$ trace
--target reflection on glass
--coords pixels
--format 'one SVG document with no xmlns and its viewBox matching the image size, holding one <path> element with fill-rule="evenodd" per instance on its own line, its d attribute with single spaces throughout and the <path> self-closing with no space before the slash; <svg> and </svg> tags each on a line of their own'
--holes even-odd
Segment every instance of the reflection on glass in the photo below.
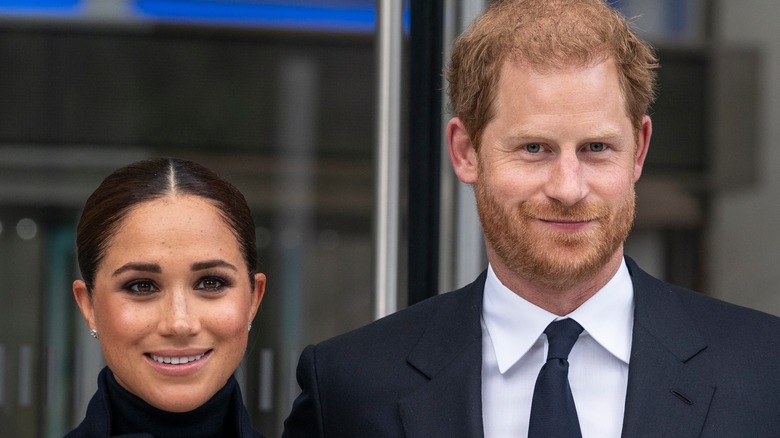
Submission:
<svg viewBox="0 0 780 438">
<path fill-rule="evenodd" d="M 39 24 L 6 28 L 0 35 L 0 64 L 15 67 L 5 70 L 0 87 L 0 278 L 0 335 L 2 376 L 19 376 L 21 364 L 30 372 L 24 379 L 0 379 L 0 430 L 13 436 L 62 436 L 83 414 L 103 359 L 78 318 L 69 291 L 75 272 L 73 234 L 80 207 L 106 174 L 121 165 L 150 156 L 178 156 L 203 163 L 241 188 L 255 214 L 260 270 L 268 274 L 268 286 L 257 327 L 252 330 L 246 359 L 238 371 L 248 408 L 257 427 L 269 436 L 277 436 L 296 391 L 294 367 L 303 346 L 367 323 L 372 319 L 372 243 L 374 111 L 374 63 L 372 34 L 271 33 L 267 30 L 211 27 L 49 27 Z"/>
<path fill-rule="evenodd" d="M 23 218 L 17 223 L 16 230 L 18 235 L 24 240 L 30 240 L 36 237 L 38 229 L 37 225 L 35 221 L 29 218 Z"/>
</svg>

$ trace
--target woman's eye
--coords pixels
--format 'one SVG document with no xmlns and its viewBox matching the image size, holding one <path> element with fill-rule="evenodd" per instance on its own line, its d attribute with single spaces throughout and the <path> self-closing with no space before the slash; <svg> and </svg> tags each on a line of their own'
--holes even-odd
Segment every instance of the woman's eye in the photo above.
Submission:
<svg viewBox="0 0 780 438">
<path fill-rule="evenodd" d="M 220 290 L 227 284 L 224 280 L 214 277 L 208 277 L 202 279 L 195 287 L 195 289 L 199 290 L 216 291 Z"/>
<path fill-rule="evenodd" d="M 127 290 L 134 294 L 141 295 L 147 295 L 158 291 L 155 285 L 150 281 L 143 280 L 140 280 L 129 283 L 126 287 Z"/>
<path fill-rule="evenodd" d="M 605 150 L 606 148 L 605 144 L 599 142 L 589 143 L 589 150 L 592 152 L 601 152 Z"/>
<path fill-rule="evenodd" d="M 532 143 L 525 146 L 525 150 L 528 152 L 532 153 L 536 153 L 541 152 L 542 148 L 541 144 L 537 143 Z"/>
</svg>

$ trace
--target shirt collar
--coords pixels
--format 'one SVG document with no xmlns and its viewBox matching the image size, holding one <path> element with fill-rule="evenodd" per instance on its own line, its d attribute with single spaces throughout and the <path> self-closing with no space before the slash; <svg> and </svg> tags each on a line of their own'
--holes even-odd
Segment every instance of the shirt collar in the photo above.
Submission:
<svg viewBox="0 0 780 438">
<path fill-rule="evenodd" d="M 484 292 L 482 316 L 495 350 L 499 371 L 503 374 L 527 353 L 543 332 L 547 325 L 560 317 L 525 300 L 502 284 L 489 264 Z M 633 321 L 633 287 L 627 267 L 623 259 L 617 272 L 607 284 L 578 308 L 567 316 L 576 320 L 584 329 L 584 335 L 589 335 L 599 344 L 617 358 L 627 364 L 630 356 Z"/>
</svg>

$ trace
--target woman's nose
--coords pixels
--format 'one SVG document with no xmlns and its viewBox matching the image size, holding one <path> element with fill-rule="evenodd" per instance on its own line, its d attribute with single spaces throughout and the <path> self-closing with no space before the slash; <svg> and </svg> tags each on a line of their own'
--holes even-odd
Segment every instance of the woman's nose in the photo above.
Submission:
<svg viewBox="0 0 780 438">
<path fill-rule="evenodd" d="M 187 336 L 192 335 L 198 332 L 200 328 L 200 324 L 199 319 L 192 305 L 191 300 L 186 290 L 180 288 L 169 292 L 169 294 L 164 301 L 161 318 L 161 334 L 171 336 Z"/>
</svg>

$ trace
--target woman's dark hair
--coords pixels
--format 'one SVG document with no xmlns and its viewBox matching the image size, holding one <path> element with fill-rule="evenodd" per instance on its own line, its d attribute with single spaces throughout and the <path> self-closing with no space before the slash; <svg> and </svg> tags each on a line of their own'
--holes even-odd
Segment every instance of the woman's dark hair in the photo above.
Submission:
<svg viewBox="0 0 780 438">
<path fill-rule="evenodd" d="M 208 169 L 194 162 L 173 158 L 160 158 L 135 162 L 117 170 L 107 177 L 87 200 L 78 225 L 76 243 L 80 271 L 90 293 L 94 284 L 95 276 L 110 241 L 129 212 L 140 204 L 171 195 L 193 195 L 209 200 L 217 209 L 237 239 L 250 276 L 250 284 L 253 284 L 257 258 L 255 243 L 255 226 L 245 198 L 238 189 Z"/>
</svg>

